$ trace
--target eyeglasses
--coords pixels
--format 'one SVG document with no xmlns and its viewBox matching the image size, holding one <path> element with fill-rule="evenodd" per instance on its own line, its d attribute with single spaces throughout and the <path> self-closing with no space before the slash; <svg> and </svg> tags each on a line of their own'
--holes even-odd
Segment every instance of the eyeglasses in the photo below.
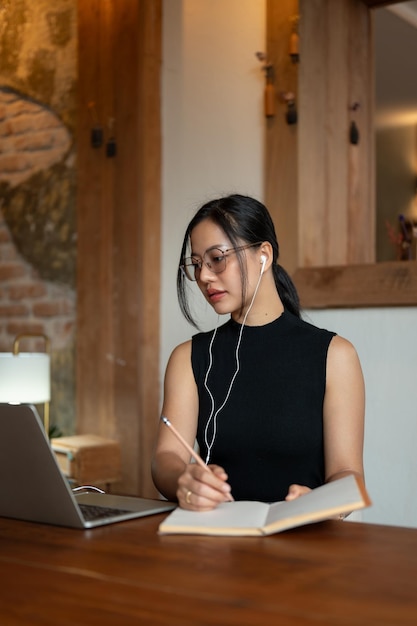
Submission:
<svg viewBox="0 0 417 626">
<path fill-rule="evenodd" d="M 202 258 L 200 258 L 193 256 L 185 258 L 180 266 L 181 270 L 189 281 L 195 281 L 199 279 L 203 263 L 210 271 L 216 274 L 223 272 L 226 268 L 226 262 L 228 255 L 233 253 L 253 247 L 261 245 L 262 242 L 259 242 L 223 250 L 219 248 L 215 247 L 206 250 Z"/>
</svg>

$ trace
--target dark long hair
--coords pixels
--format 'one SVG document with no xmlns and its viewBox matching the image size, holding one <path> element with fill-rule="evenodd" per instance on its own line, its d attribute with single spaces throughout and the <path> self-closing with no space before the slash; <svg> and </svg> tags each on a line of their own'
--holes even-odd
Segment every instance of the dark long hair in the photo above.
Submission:
<svg viewBox="0 0 417 626">
<path fill-rule="evenodd" d="M 187 254 L 187 249 L 192 231 L 203 220 L 208 219 L 221 228 L 234 247 L 243 243 L 254 244 L 267 241 L 271 244 L 273 251 L 273 273 L 276 287 L 284 308 L 300 318 L 300 306 L 298 294 L 293 282 L 282 266 L 278 264 L 279 252 L 279 246 L 273 222 L 268 210 L 262 203 L 251 197 L 235 194 L 209 201 L 200 208 L 189 223 L 185 233 L 180 256 L 180 266 Z M 193 317 L 187 296 L 186 289 L 187 280 L 179 267 L 177 277 L 177 291 L 180 308 L 186 320 L 198 329 L 198 326 Z M 242 276 L 242 308 L 246 289 L 246 273 L 242 254 L 237 252 Z"/>
</svg>

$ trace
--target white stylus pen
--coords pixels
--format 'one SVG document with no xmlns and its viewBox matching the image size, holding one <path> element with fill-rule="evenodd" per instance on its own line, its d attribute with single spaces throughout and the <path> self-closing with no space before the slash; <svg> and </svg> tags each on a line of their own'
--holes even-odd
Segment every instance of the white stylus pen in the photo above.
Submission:
<svg viewBox="0 0 417 626">
<path fill-rule="evenodd" d="M 171 429 L 172 432 L 189 453 L 199 466 L 200 466 L 208 472 L 212 472 L 208 466 L 198 454 L 186 441 L 178 431 L 172 424 L 168 418 L 164 416 L 161 416 L 161 419 L 164 424 Z M 227 494 L 230 501 L 233 501 L 233 498 L 231 494 Z"/>
</svg>

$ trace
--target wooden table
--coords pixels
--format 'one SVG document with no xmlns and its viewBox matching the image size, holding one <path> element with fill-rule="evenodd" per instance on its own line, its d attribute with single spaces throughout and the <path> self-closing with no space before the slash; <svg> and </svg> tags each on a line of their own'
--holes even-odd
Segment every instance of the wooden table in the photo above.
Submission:
<svg viewBox="0 0 417 626">
<path fill-rule="evenodd" d="M 73 530 L 0 518 L 0 625 L 5 626 L 25 625 L 76 626 L 218 625 L 331 626 L 358 625 L 396 626 L 417 625 L 417 530 L 348 522 L 329 521 L 300 528 L 265 538 L 237 538 L 186 536 L 159 536 L 156 531 L 163 514 L 86 531 Z"/>
</svg>

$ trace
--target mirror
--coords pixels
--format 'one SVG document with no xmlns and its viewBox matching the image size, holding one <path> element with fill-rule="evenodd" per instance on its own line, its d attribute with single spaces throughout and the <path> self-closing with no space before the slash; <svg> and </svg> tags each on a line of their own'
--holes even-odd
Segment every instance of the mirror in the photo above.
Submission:
<svg viewBox="0 0 417 626">
<path fill-rule="evenodd" d="M 375 82 L 375 132 L 376 168 L 376 261 L 416 260 L 417 222 L 417 86 L 415 79 L 417 72 L 417 1 L 407 1 L 374 10 Z"/>
</svg>

